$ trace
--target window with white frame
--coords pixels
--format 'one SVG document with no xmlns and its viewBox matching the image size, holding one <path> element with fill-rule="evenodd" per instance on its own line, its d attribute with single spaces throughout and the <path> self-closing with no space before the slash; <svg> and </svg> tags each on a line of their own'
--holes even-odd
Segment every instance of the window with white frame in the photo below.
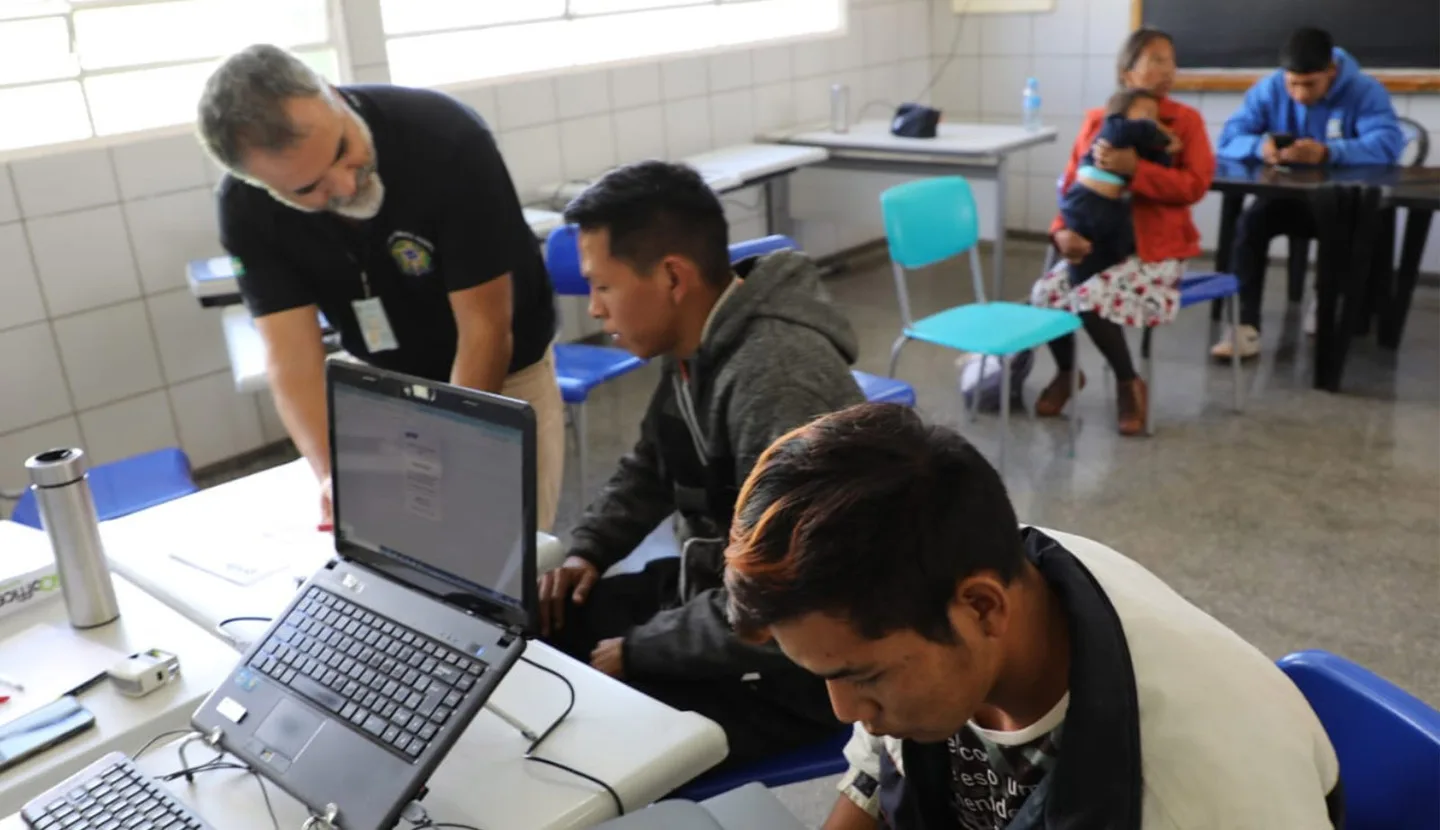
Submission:
<svg viewBox="0 0 1440 830">
<path fill-rule="evenodd" d="M 340 79 L 327 0 L 0 0 L 0 150 L 39 146 L 193 122 L 202 85 L 222 57 L 253 42 L 268 42 L 290 48 L 328 78 Z"/>
<path fill-rule="evenodd" d="M 391 78 L 396 84 L 433 86 L 716 49 L 839 31 L 844 23 L 844 0 L 462 0 L 380 0 Z"/>
</svg>

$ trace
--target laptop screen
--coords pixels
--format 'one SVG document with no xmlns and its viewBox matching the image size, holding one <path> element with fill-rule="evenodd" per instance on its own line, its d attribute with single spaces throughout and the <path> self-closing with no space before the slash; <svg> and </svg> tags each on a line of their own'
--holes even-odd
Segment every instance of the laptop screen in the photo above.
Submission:
<svg viewBox="0 0 1440 830">
<path fill-rule="evenodd" d="M 533 443 L 533 417 L 524 403 L 370 369 L 331 365 L 332 465 L 337 549 L 399 580 L 481 615 L 524 625 L 528 621 L 525 598 L 534 591 L 533 483 L 533 446 L 527 470 L 527 437 Z"/>
</svg>

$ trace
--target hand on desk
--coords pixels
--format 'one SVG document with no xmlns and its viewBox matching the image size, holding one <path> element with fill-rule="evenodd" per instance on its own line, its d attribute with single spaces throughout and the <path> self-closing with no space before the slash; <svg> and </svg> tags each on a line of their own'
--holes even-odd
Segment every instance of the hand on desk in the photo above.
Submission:
<svg viewBox="0 0 1440 830">
<path fill-rule="evenodd" d="M 563 627 L 566 598 L 576 604 L 583 604 L 588 594 L 600 575 L 596 566 L 581 557 L 569 556 L 560 567 L 541 575 L 539 582 L 540 617 L 542 636 L 549 636 Z"/>
<path fill-rule="evenodd" d="M 623 654 L 624 638 L 611 638 L 600 641 L 592 652 L 591 657 L 591 664 L 593 668 L 616 679 L 623 679 Z"/>
</svg>

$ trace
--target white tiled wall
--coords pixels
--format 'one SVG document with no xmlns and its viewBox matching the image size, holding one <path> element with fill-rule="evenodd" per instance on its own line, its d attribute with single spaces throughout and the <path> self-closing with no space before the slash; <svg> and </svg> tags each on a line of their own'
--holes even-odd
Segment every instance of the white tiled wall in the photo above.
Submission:
<svg viewBox="0 0 1440 830">
<path fill-rule="evenodd" d="M 181 445 L 197 465 L 210 464 L 285 436 L 270 397 L 235 394 L 216 312 L 200 309 L 186 290 L 182 270 L 186 261 L 219 253 L 211 192 L 218 173 L 188 134 L 0 163 L 0 489 L 24 483 L 23 459 L 49 446 L 82 444 L 99 463 L 161 446 Z M 929 78 L 931 45 L 928 0 L 854 0 L 848 36 L 457 91 L 492 123 L 516 183 L 532 197 L 543 184 L 595 175 L 613 164 L 653 157 L 678 157 L 751 138 L 756 132 L 828 117 L 828 86 L 837 80 L 851 85 L 857 108 L 864 98 L 892 104 L 916 94 Z M 819 253 L 879 236 L 877 199 L 886 179 L 823 171 L 796 182 L 796 203 L 818 205 L 799 222 L 802 242 Z M 384 81 L 388 76 L 377 0 L 340 0 L 347 48 L 357 81 Z M 726 197 L 734 238 L 754 237 L 763 231 L 763 201 L 755 191 Z M 567 331 L 574 332 L 581 314 L 578 305 L 565 305 Z"/>
<path fill-rule="evenodd" d="M 1115 83 L 1117 50 L 1130 31 L 1131 0 L 1055 0 L 1055 8 L 1048 13 L 955 16 L 951 0 L 931 0 L 931 50 L 936 67 L 956 48 L 934 91 L 935 102 L 949 117 L 1011 122 L 1018 120 L 1023 83 L 1028 76 L 1039 80 L 1044 120 L 1060 129 L 1056 145 L 1034 149 L 1011 171 L 1010 208 L 1013 224 L 1034 231 L 1046 231 L 1055 213 L 1054 182 L 1063 170 L 1085 110 L 1102 104 Z M 1440 95 L 1395 95 L 1395 110 L 1426 125 L 1430 135 L 1432 165 L 1440 155 Z M 1177 93 L 1175 97 L 1202 111 L 1213 142 L 1227 117 L 1240 105 L 1241 93 Z M 1219 194 L 1211 194 L 1194 209 L 1205 248 L 1213 248 L 1218 236 Z M 1440 271 L 1440 231 L 1432 233 L 1422 268 Z M 1272 249 L 1272 255 L 1284 252 L 1282 239 Z"/>
</svg>

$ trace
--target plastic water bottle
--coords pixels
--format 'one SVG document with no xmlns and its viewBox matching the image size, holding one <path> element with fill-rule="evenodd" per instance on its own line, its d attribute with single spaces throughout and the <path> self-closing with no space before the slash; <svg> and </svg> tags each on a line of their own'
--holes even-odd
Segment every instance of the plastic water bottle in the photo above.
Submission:
<svg viewBox="0 0 1440 830">
<path fill-rule="evenodd" d="M 1027 79 L 1022 97 L 1022 124 L 1026 130 L 1036 131 L 1042 128 L 1041 115 L 1041 96 L 1039 92 L 1037 79 L 1032 77 Z"/>
</svg>

